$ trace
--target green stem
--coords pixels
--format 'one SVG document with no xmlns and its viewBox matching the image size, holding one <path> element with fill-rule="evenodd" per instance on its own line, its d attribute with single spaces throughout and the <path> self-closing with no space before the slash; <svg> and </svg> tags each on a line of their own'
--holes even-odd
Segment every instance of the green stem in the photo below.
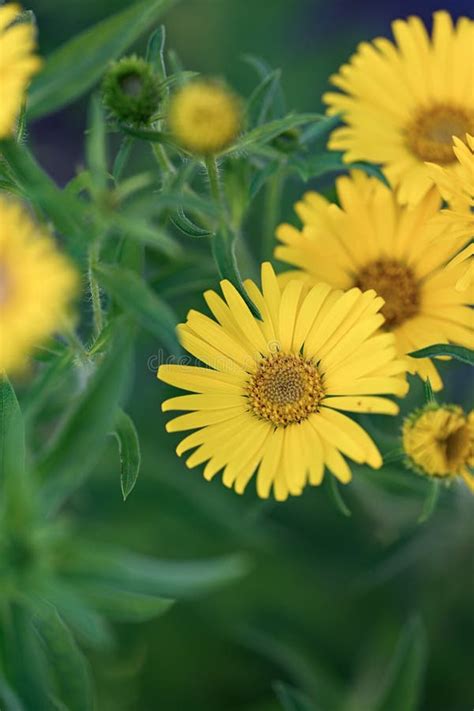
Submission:
<svg viewBox="0 0 474 711">
<path fill-rule="evenodd" d="M 69 324 L 67 324 L 61 333 L 66 341 L 83 366 L 90 366 L 90 361 L 89 356 L 80 338 L 73 327 Z"/>
<path fill-rule="evenodd" d="M 208 174 L 211 194 L 216 203 L 223 209 L 223 198 L 219 178 L 216 160 L 214 155 L 209 155 L 205 160 L 206 169 Z"/>
<path fill-rule="evenodd" d="M 280 212 L 280 206 L 284 182 L 285 174 L 284 166 L 280 166 L 269 181 L 266 188 L 263 219 L 262 240 L 262 262 L 272 258 L 273 253 L 275 230 L 278 223 Z"/>
<path fill-rule="evenodd" d="M 162 144 L 158 143 L 152 143 L 152 150 L 155 157 L 159 166 L 163 173 L 172 175 L 176 173 L 176 169 L 168 156 L 167 152 L 165 148 Z"/>
<path fill-rule="evenodd" d="M 93 313 L 94 334 L 96 338 L 102 331 L 104 326 L 102 307 L 101 301 L 100 288 L 94 272 L 95 268 L 98 263 L 100 246 L 98 242 L 94 242 L 89 249 L 88 262 L 88 275 L 89 285 L 92 303 Z"/>
</svg>

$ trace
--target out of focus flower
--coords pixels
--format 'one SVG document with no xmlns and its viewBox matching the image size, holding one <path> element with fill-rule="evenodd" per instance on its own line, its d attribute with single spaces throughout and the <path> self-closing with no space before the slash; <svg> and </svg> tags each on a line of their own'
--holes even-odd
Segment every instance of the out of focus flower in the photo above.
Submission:
<svg viewBox="0 0 474 711">
<path fill-rule="evenodd" d="M 15 22 L 22 9 L 16 4 L 8 4 L 0 6 L 0 138 L 9 137 L 14 132 L 16 122 L 30 78 L 39 70 L 42 61 L 34 54 L 36 47 L 35 27 L 30 23 L 24 22 Z"/>
<path fill-rule="evenodd" d="M 322 482 L 325 467 L 344 484 L 351 480 L 351 471 L 341 453 L 377 469 L 382 463 L 379 451 L 365 430 L 340 411 L 397 414 L 397 404 L 379 395 L 406 393 L 405 363 L 397 359 L 393 335 L 375 334 L 384 320 L 379 311 L 384 302 L 372 291 L 362 292 L 356 287 L 347 292 L 332 289 L 326 284 L 318 283 L 304 296 L 301 281 L 290 281 L 282 290 L 270 264 L 264 263 L 262 267 L 262 291 L 251 281 L 246 282 L 247 291 L 259 310 L 263 320 L 256 319 L 235 288 L 227 281 L 221 282 L 224 299 L 211 290 L 204 295 L 214 319 L 195 311 L 189 312 L 186 324 L 178 327 L 182 345 L 206 366 L 162 365 L 157 375 L 161 380 L 192 393 L 165 401 L 162 409 L 189 411 L 167 423 L 168 432 L 196 430 L 177 445 L 178 455 L 194 448 L 186 463 L 190 468 L 206 462 L 204 477 L 209 480 L 223 469 L 223 483 L 241 493 L 255 473 L 257 492 L 260 497 L 267 498 L 272 490 L 277 501 L 300 493 L 307 482 L 316 486 Z"/>
<path fill-rule="evenodd" d="M 344 151 L 347 162 L 365 160 L 382 164 L 385 174 L 394 187 L 399 187 L 400 202 L 414 204 L 422 198 L 433 185 L 433 179 L 425 161 L 442 165 L 451 175 L 457 173 L 459 168 L 452 150 L 452 136 L 464 137 L 466 133 L 474 134 L 474 21 L 461 17 L 454 28 L 450 15 L 444 11 L 434 13 L 433 32 L 431 39 L 419 17 L 393 21 L 392 26 L 395 43 L 381 36 L 370 43 L 362 42 L 353 58 L 330 80 L 342 93 L 330 92 L 324 96 L 330 115 L 341 113 L 346 125 L 333 131 L 329 144 L 330 148 Z"/>
<path fill-rule="evenodd" d="M 307 193 L 295 208 L 305 227 L 301 231 L 285 223 L 278 228 L 277 235 L 283 245 L 276 248 L 275 257 L 297 267 L 302 271 L 290 273 L 287 278 L 298 276 L 310 284 L 322 280 L 337 288 L 347 289 L 356 286 L 363 290 L 373 289 L 386 301 L 381 311 L 385 318 L 382 330 L 395 334 L 398 351 L 401 356 L 433 344 L 450 342 L 469 347 L 473 345 L 473 314 L 466 302 L 469 296 L 456 290 L 455 286 L 465 268 L 462 264 L 448 269 L 444 268 L 464 243 L 463 239 L 453 240 L 442 239 L 448 226 L 439 224 L 438 240 L 431 240 L 432 232 L 431 218 L 436 215 L 440 205 L 440 198 L 433 190 L 414 208 L 399 205 L 395 194 L 377 179 L 369 178 L 360 172 L 354 172 L 351 177 L 341 177 L 336 182 L 340 207 L 315 193 Z M 425 379 L 429 377 L 434 389 L 439 390 L 442 386 L 441 379 L 431 359 L 409 359 L 409 368 Z"/>
<path fill-rule="evenodd" d="M 472 242 L 474 238 L 474 137 L 467 134 L 465 143 L 455 136 L 453 150 L 459 164 L 457 174 L 435 164 L 429 164 L 430 174 L 438 188 L 443 198 L 449 205 L 448 209 L 443 209 L 434 223 L 435 237 L 438 231 L 438 221 L 450 227 L 447 237 L 453 240 L 461 239 L 470 242 L 449 264 L 453 266 L 463 263 L 465 271 L 460 277 L 455 287 L 461 291 L 474 287 L 474 246 Z"/>
<path fill-rule="evenodd" d="M 134 55 L 121 59 L 110 66 L 104 78 L 102 88 L 104 103 L 114 117 L 121 122 L 128 124 L 140 125 L 148 123 L 158 110 L 160 98 L 160 82 L 150 66 L 145 60 Z"/>
<path fill-rule="evenodd" d="M 474 492 L 474 475 L 468 470 L 474 466 L 474 410 L 467 414 L 459 406 L 430 404 L 412 414 L 405 420 L 403 428 L 403 447 L 410 466 L 423 475 L 449 481 L 456 477 L 462 477 L 470 489 Z"/>
<path fill-rule="evenodd" d="M 57 329 L 63 327 L 69 304 L 78 287 L 78 277 L 70 264 L 58 251 L 52 239 L 41 231 L 20 204 L 0 199 L 0 369 L 8 372 L 22 370 L 33 347 L 40 344 Z"/>
<path fill-rule="evenodd" d="M 177 90 L 172 97 L 169 105 L 168 120 L 169 127 L 178 144 L 190 152 L 197 155 L 210 155 L 219 153 L 228 147 L 237 137 L 241 129 L 242 121 L 242 110 L 239 98 L 225 86 L 219 83 L 206 80 L 196 80 L 185 85 Z"/>
</svg>

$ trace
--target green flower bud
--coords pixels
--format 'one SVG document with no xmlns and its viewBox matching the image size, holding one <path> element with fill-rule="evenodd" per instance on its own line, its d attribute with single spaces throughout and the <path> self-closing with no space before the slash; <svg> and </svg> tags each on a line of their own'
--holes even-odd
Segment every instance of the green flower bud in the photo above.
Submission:
<svg viewBox="0 0 474 711">
<path fill-rule="evenodd" d="M 148 124 L 153 115 L 157 113 L 160 97 L 160 83 L 158 78 L 153 72 L 149 64 L 145 60 L 133 55 L 122 59 L 111 65 L 104 78 L 102 87 L 104 104 L 119 122 L 136 125 Z"/>
</svg>

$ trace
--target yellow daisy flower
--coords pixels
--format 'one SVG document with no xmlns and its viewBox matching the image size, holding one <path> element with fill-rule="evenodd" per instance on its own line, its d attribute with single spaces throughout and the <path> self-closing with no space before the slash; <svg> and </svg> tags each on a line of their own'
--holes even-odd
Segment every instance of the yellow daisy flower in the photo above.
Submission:
<svg viewBox="0 0 474 711">
<path fill-rule="evenodd" d="M 450 405 L 441 406 L 429 405 L 423 409 L 413 414 L 406 419 L 403 428 L 403 448 L 410 464 L 416 471 L 429 477 L 435 477 L 448 481 L 455 477 L 462 477 L 473 493 L 474 491 L 474 475 L 468 470 L 474 466 L 474 410 L 467 414 L 458 406 Z"/>
<path fill-rule="evenodd" d="M 351 472 L 341 453 L 377 469 L 382 463 L 378 449 L 364 430 L 342 411 L 397 414 L 397 404 L 379 394 L 405 395 L 407 388 L 404 362 L 396 359 L 394 340 L 390 334 L 374 334 L 384 320 L 378 312 L 384 302 L 372 291 L 362 292 L 356 287 L 345 293 L 319 282 L 304 296 L 301 282 L 294 280 L 281 289 L 271 265 L 265 262 L 262 266 L 262 291 L 251 281 L 246 282 L 247 291 L 259 310 L 263 320 L 256 319 L 232 284 L 227 281 L 220 282 L 224 299 L 211 290 L 204 295 L 214 319 L 192 310 L 185 324 L 177 327 L 182 344 L 194 357 L 208 366 L 162 365 L 157 376 L 165 382 L 193 393 L 167 400 L 161 405 L 164 411 L 179 410 L 188 412 L 167 423 L 169 433 L 195 429 L 177 447 L 178 456 L 195 448 L 186 463 L 189 468 L 205 463 L 204 476 L 208 481 L 223 468 L 223 483 L 241 494 L 257 470 L 256 486 L 259 497 L 268 497 L 272 488 L 277 500 L 300 494 L 306 483 L 321 484 L 325 467 L 344 484 L 351 480 Z"/>
<path fill-rule="evenodd" d="M 399 354 L 403 355 L 433 344 L 450 342 L 469 347 L 473 346 L 472 311 L 465 303 L 468 297 L 454 288 L 464 268 L 462 264 L 447 270 L 445 266 L 463 243 L 454 244 L 449 240 L 431 240 L 432 230 L 430 219 L 436 214 L 440 204 L 439 198 L 433 190 L 414 208 L 399 205 L 395 194 L 378 180 L 355 170 L 351 177 L 341 177 L 335 182 L 341 207 L 330 203 L 320 195 L 310 192 L 294 207 L 304 224 L 302 232 L 287 224 L 280 225 L 276 233 L 284 246 L 278 246 L 275 251 L 276 258 L 297 267 L 303 271 L 290 273 L 286 278 L 298 276 L 312 283 L 323 279 L 336 288 L 346 289 L 357 286 L 364 290 L 372 287 L 385 301 L 382 312 L 386 319 L 382 329 L 395 335 Z M 431 359 L 409 359 L 409 369 L 425 379 L 429 377 L 434 390 L 442 388 L 441 379 Z M 446 226 L 440 226 L 438 236 L 442 238 Z"/>
<path fill-rule="evenodd" d="M 168 112 L 168 125 L 178 144 L 192 153 L 199 155 L 210 155 L 219 153 L 233 143 L 241 130 L 242 120 L 242 110 L 240 100 L 228 89 L 220 83 L 207 80 L 195 80 L 178 89 L 171 99 Z"/>
<path fill-rule="evenodd" d="M 467 134 L 465 143 L 455 136 L 453 150 L 459 164 L 458 173 L 454 174 L 442 167 L 435 164 L 428 164 L 430 174 L 444 200 L 449 204 L 449 208 L 443 209 L 434 222 L 435 234 L 438 230 L 438 222 L 442 221 L 450 228 L 447 236 L 452 239 L 461 239 L 465 242 L 470 241 L 469 245 L 462 250 L 450 263 L 453 267 L 463 262 L 465 270 L 456 284 L 456 288 L 462 291 L 474 287 L 474 245 L 472 241 L 474 237 L 474 137 Z"/>
<path fill-rule="evenodd" d="M 8 137 L 13 133 L 25 92 L 31 78 L 39 69 L 41 65 L 40 59 L 33 54 L 36 46 L 35 31 L 31 23 L 24 23 L 12 24 L 22 9 L 16 4 L 8 4 L 0 7 L 0 78 L 1 90 L 0 113 L 0 138 Z"/>
<path fill-rule="evenodd" d="M 418 16 L 392 22 L 395 43 L 381 37 L 370 43 L 362 42 L 353 58 L 330 80 L 342 93 L 329 92 L 324 97 L 330 115 L 341 113 L 346 125 L 335 130 L 330 139 L 329 148 L 345 152 L 344 159 L 349 162 L 363 160 L 381 164 L 390 183 L 399 189 L 400 202 L 413 204 L 420 200 L 434 184 L 425 161 L 442 165 L 451 173 L 456 173 L 458 168 L 452 149 L 452 135 L 463 136 L 474 131 L 474 22 L 466 17 L 460 18 L 454 28 L 450 15 L 444 11 L 434 13 L 432 39 Z"/>
<path fill-rule="evenodd" d="M 63 256 L 58 253 L 53 241 L 34 224 L 25 210 L 19 204 L 0 198 L 0 369 L 9 372 L 19 370 L 25 366 L 26 360 L 33 347 L 39 344 L 63 324 L 69 302 L 76 291 L 78 284 L 76 273 Z"/>
</svg>

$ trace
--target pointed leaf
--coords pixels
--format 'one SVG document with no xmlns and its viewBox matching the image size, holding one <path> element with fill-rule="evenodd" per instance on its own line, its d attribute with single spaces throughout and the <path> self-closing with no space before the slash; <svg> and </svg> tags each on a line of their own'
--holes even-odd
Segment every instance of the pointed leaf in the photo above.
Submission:
<svg viewBox="0 0 474 711">
<path fill-rule="evenodd" d="M 414 358 L 430 358 L 440 356 L 449 356 L 469 365 L 474 365 L 474 350 L 460 346 L 451 344 L 437 344 L 409 353 L 408 355 Z"/>
<path fill-rule="evenodd" d="M 167 612 L 173 604 L 172 600 L 153 595 L 127 591 L 116 585 L 91 583 L 78 585 L 78 590 L 83 598 L 100 611 L 110 620 L 121 622 L 144 622 L 155 618 Z"/>
<path fill-rule="evenodd" d="M 439 498 L 440 490 L 440 484 L 439 480 L 434 479 L 429 482 L 428 490 L 423 506 L 421 513 L 418 519 L 418 524 L 425 523 L 432 516 L 436 508 L 437 503 Z"/>
<path fill-rule="evenodd" d="M 161 343 L 173 353 L 179 352 L 175 331 L 178 319 L 170 307 L 156 294 L 150 288 L 142 278 L 130 270 L 114 265 L 101 265 L 96 266 L 96 272 L 100 281 L 104 287 L 123 309 L 131 315 L 141 326 L 149 331 L 158 338 Z"/>
<path fill-rule="evenodd" d="M 131 418 L 123 411 L 119 410 L 116 417 L 114 432 L 113 433 L 118 442 L 121 468 L 121 489 L 125 501 L 135 486 L 139 474 L 141 459 L 140 445 L 138 435 L 134 424 Z"/>
<path fill-rule="evenodd" d="M 76 400 L 38 465 L 40 476 L 46 480 L 43 489 L 44 504 L 47 510 L 54 510 L 73 491 L 78 487 L 95 463 L 105 445 L 107 436 L 114 424 L 117 408 L 123 395 L 128 378 L 129 359 L 130 327 L 123 322 L 111 348 L 90 380 L 86 388 Z"/>
<path fill-rule="evenodd" d="M 420 701 L 422 685 L 426 664 L 427 651 L 425 631 L 420 620 L 416 618 L 406 624 L 403 630 L 386 676 L 384 687 L 376 705 L 374 711 L 418 711 Z"/>
<path fill-rule="evenodd" d="M 263 145 L 269 142 L 280 134 L 290 129 L 306 124 L 310 123 L 321 118 L 319 114 L 314 114 L 308 113 L 306 114 L 291 114 L 281 119 L 277 119 L 256 128 L 246 133 L 224 152 L 223 155 L 241 151 L 247 151 L 251 152 L 253 148 Z"/>
<path fill-rule="evenodd" d="M 35 601 L 35 614 L 33 620 L 38 633 L 44 644 L 47 651 L 47 659 L 56 681 L 56 694 L 59 699 L 69 711 L 93 711 L 93 697 L 90 673 L 86 660 L 79 648 L 71 632 L 59 615 L 54 606 L 46 602 L 42 603 Z"/>
<path fill-rule="evenodd" d="M 155 24 L 164 11 L 174 4 L 176 0 L 143 0 L 130 4 L 122 11 L 108 18 L 68 41 L 48 57 L 41 73 L 33 80 L 29 93 L 28 113 L 30 118 L 37 118 L 54 111 L 70 103 L 83 94 L 100 79 L 108 62 L 119 56 L 149 28 Z"/>
<path fill-rule="evenodd" d="M 93 185 L 98 192 L 105 190 L 108 176 L 107 165 L 106 140 L 106 129 L 104 112 L 99 95 L 94 95 L 90 101 L 88 123 L 88 130 L 85 143 L 87 164 L 93 181 Z"/>
<path fill-rule="evenodd" d="M 203 238 L 212 236 L 212 232 L 206 229 L 201 227 L 190 220 L 185 214 L 183 210 L 180 207 L 175 214 L 170 218 L 173 224 L 182 232 L 186 235 L 193 238 Z"/>
</svg>

